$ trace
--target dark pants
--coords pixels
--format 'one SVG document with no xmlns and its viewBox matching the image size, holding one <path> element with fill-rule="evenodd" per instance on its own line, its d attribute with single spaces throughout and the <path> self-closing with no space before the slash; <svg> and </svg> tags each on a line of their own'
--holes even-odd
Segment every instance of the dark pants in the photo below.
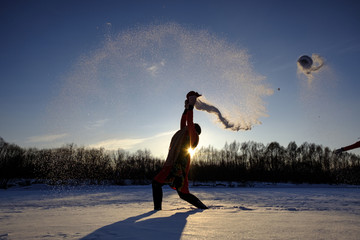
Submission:
<svg viewBox="0 0 360 240">
<path fill-rule="evenodd" d="M 162 208 L 162 200 L 163 196 L 162 187 L 164 185 L 154 180 L 152 183 L 153 198 L 154 206 L 154 210 L 161 210 Z M 177 192 L 180 198 L 186 201 L 191 204 L 200 209 L 208 209 L 197 197 L 190 193 L 186 194 L 181 192 L 177 190 Z"/>
</svg>

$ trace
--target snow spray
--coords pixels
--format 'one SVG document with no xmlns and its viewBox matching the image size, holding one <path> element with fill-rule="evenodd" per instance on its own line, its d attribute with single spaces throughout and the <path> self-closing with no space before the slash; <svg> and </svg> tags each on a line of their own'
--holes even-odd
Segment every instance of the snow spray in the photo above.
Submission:
<svg viewBox="0 0 360 240">
<path fill-rule="evenodd" d="M 332 114 L 337 107 L 338 92 L 337 88 L 338 78 L 336 74 L 331 67 L 330 63 L 326 61 L 324 57 L 317 54 L 303 55 L 297 59 L 297 71 L 299 79 L 303 80 L 303 78 L 307 81 L 300 81 L 301 85 L 299 97 L 306 113 L 309 118 L 315 119 L 313 126 L 312 124 L 314 134 L 318 135 L 322 134 L 319 131 L 328 125 L 328 119 L 333 118 Z"/>
<path fill-rule="evenodd" d="M 101 123 L 109 123 L 114 119 L 119 123 L 124 124 L 133 117 L 137 117 L 137 123 L 141 126 L 147 125 L 149 120 L 161 121 L 165 118 L 176 118 L 174 109 L 172 113 L 169 109 L 180 107 L 179 102 L 183 100 L 184 94 L 190 89 L 195 89 L 205 95 L 206 99 L 201 97 L 196 105 L 197 109 L 212 113 L 220 122 L 223 128 L 235 131 L 242 130 L 249 130 L 254 124 L 260 124 L 260 118 L 267 116 L 263 98 L 272 95 L 273 91 L 265 82 L 266 78 L 253 70 L 247 50 L 218 37 L 206 30 L 185 27 L 176 23 L 166 23 L 136 27 L 117 33 L 110 32 L 106 34 L 101 45 L 80 57 L 70 72 L 64 79 L 59 97 L 60 107 L 52 107 L 57 114 L 59 119 L 64 116 L 73 127 L 77 123 L 81 126 L 87 125 L 87 129 L 91 128 L 92 132 L 101 127 Z M 149 115 L 149 117 L 138 118 L 138 112 Z M 107 24 L 106 28 L 110 28 L 112 24 Z M 156 108 L 156 116 L 153 115 Z"/>
<path fill-rule="evenodd" d="M 317 54 L 312 54 L 312 56 L 311 57 L 304 55 L 299 58 L 297 62 L 297 71 L 299 75 L 303 73 L 306 77 L 308 81 L 308 83 L 309 87 L 314 79 L 314 73 L 318 73 L 323 68 L 324 64 L 324 58 Z"/>
<path fill-rule="evenodd" d="M 226 118 L 223 115 L 218 108 L 212 105 L 206 101 L 204 97 L 201 97 L 197 99 L 195 106 L 196 109 L 199 110 L 205 111 L 207 112 L 215 115 L 220 123 L 222 124 L 225 129 L 230 129 L 234 131 L 245 130 L 249 130 L 251 129 L 251 125 L 250 124 L 244 125 L 246 124 L 239 125 L 241 124 L 236 124 L 232 123 Z"/>
</svg>

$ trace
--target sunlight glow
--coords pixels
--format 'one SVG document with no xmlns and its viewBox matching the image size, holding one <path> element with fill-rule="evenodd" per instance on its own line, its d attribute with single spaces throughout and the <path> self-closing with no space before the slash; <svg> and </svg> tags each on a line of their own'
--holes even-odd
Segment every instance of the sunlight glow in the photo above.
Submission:
<svg viewBox="0 0 360 240">
<path fill-rule="evenodd" d="M 189 148 L 188 151 L 190 155 L 191 159 L 195 154 L 196 150 L 196 147 L 195 149 L 191 148 Z"/>
</svg>

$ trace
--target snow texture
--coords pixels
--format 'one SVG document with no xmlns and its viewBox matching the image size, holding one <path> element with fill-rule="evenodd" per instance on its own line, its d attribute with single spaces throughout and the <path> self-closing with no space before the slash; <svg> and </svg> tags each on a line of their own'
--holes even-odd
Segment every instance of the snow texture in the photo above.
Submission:
<svg viewBox="0 0 360 240">
<path fill-rule="evenodd" d="M 211 208 L 207 210 L 195 209 L 187 203 L 181 200 L 172 189 L 164 187 L 163 211 L 153 211 L 151 186 L 74 186 L 54 187 L 36 184 L 28 187 L 15 187 L 5 190 L 0 190 L 0 240 L 19 239 L 80 239 L 84 240 L 99 239 L 233 239 L 359 239 L 360 233 L 360 188 L 351 186 L 303 185 L 264 185 L 250 188 L 206 187 L 192 187 L 190 191 Z"/>
</svg>

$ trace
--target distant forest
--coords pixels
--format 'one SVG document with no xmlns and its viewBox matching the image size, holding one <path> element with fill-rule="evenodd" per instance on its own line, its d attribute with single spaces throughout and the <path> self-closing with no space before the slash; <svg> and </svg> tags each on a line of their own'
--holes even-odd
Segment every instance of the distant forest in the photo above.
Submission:
<svg viewBox="0 0 360 240">
<path fill-rule="evenodd" d="M 286 148 L 275 142 L 266 145 L 254 142 L 233 143 L 227 144 L 220 150 L 216 149 L 211 146 L 198 149 L 192 160 L 189 177 L 193 183 L 223 181 L 244 183 L 256 181 L 277 183 L 281 182 L 302 183 L 351 184 L 360 185 L 360 156 L 347 152 L 337 155 L 327 147 L 306 142 L 299 146 L 294 142 L 290 142 Z M 164 160 L 152 156 L 150 150 L 141 150 L 131 153 L 120 149 L 116 151 L 107 151 L 102 148 L 96 149 L 92 148 L 78 147 L 72 143 L 59 148 L 48 149 L 22 148 L 14 144 L 9 144 L 0 137 L 0 188 L 7 188 L 11 180 L 18 179 L 33 180 L 50 184 L 117 184 L 122 185 L 129 182 L 133 184 L 149 184 L 153 178 L 162 167 Z"/>
</svg>

